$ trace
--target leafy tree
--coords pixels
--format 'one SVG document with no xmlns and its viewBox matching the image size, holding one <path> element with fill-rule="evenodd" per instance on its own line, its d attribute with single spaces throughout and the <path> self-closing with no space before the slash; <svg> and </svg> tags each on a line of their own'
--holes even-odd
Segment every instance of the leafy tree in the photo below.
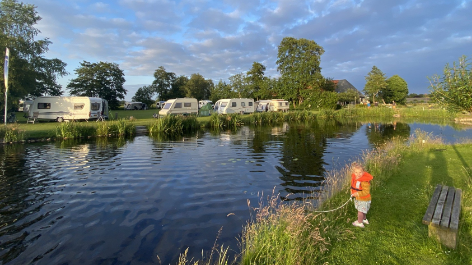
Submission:
<svg viewBox="0 0 472 265">
<path fill-rule="evenodd" d="M 68 74 L 65 70 L 66 64 L 58 59 L 46 59 L 43 55 L 48 51 L 48 47 L 51 42 L 48 38 L 37 40 L 35 39 L 40 32 L 35 26 L 42 18 L 37 14 L 35 5 L 19 3 L 15 0 L 2 0 L 0 3 L 0 48 L 3 52 L 7 46 L 10 50 L 9 71 L 9 92 L 14 100 L 30 96 L 51 95 L 62 95 L 61 87 L 57 82 L 56 78 Z M 5 89 L 4 84 L 3 75 L 0 76 L 0 85 L 3 90 Z M 3 72 L 3 64 L 1 64 L 0 71 Z M 3 97 L 1 102 L 4 103 Z"/>
<path fill-rule="evenodd" d="M 240 73 L 235 75 L 234 75 L 229 78 L 231 89 L 236 93 L 237 97 L 246 98 L 253 98 L 253 94 L 251 88 L 248 84 L 246 75 L 244 73 Z"/>
<path fill-rule="evenodd" d="M 246 82 L 249 87 L 249 90 L 253 92 L 252 93 L 256 100 L 262 99 L 262 97 L 261 97 L 264 93 L 265 92 L 263 87 L 264 85 L 264 72 L 267 68 L 265 66 L 257 62 L 253 62 L 252 68 L 246 73 L 247 82 L 246 80 Z"/>
<path fill-rule="evenodd" d="M 189 80 L 187 76 L 181 75 L 173 80 L 170 90 L 168 94 L 168 98 L 166 99 L 175 98 L 181 98 L 185 97 L 187 92 L 186 91 L 185 86 Z"/>
<path fill-rule="evenodd" d="M 90 63 L 85 61 L 79 64 L 82 65 L 74 71 L 78 77 L 71 80 L 67 87 L 69 90 L 71 95 L 95 97 L 99 97 L 107 100 L 110 108 L 115 109 L 119 106 L 119 99 L 124 99 L 127 91 L 123 87 L 125 80 L 123 72 L 116 63 L 101 62 L 97 63 Z"/>
<path fill-rule="evenodd" d="M 207 79 L 206 81 L 203 76 L 197 73 L 198 74 L 192 74 L 190 78 L 186 84 L 185 83 L 186 96 L 189 97 L 196 98 L 197 100 L 208 99 L 210 95 L 210 83 Z"/>
<path fill-rule="evenodd" d="M 230 85 L 229 85 L 225 82 L 221 80 L 216 84 L 216 85 L 211 87 L 210 90 L 210 97 L 209 99 L 213 102 L 215 102 L 219 100 L 219 99 L 230 98 L 236 97 L 235 93 L 232 91 Z"/>
<path fill-rule="evenodd" d="M 155 101 L 154 102 L 153 97 L 155 92 L 155 88 L 151 85 L 152 86 L 145 86 L 141 87 L 137 90 L 135 94 L 132 98 L 132 101 L 138 102 L 142 102 L 147 104 L 147 106 L 151 106 Z"/>
<path fill-rule="evenodd" d="M 153 81 L 153 85 L 156 89 L 156 92 L 158 95 L 159 100 L 167 100 L 171 98 L 170 92 L 172 85 L 175 81 L 176 77 L 175 73 L 169 72 L 167 72 L 163 66 L 160 66 L 159 68 L 155 70 L 154 75 L 155 80 Z"/>
<path fill-rule="evenodd" d="M 280 94 L 285 98 L 293 101 L 297 100 L 299 104 L 303 101 L 302 90 L 310 88 L 315 89 L 321 88 L 317 84 L 317 80 L 322 79 L 320 63 L 320 58 L 324 51 L 325 50 L 314 41 L 305 39 L 297 39 L 290 37 L 285 37 L 278 47 L 278 58 L 276 62 L 278 71 L 281 73 L 281 77 L 280 81 L 284 84 L 281 87 L 282 90 Z"/>
<path fill-rule="evenodd" d="M 374 65 L 372 69 L 365 78 L 366 79 L 366 83 L 364 88 L 364 92 L 368 95 L 370 95 L 372 100 L 370 101 L 375 102 L 375 98 L 381 91 L 387 87 L 387 84 L 385 74 L 379 69 L 375 66 Z"/>
<path fill-rule="evenodd" d="M 431 77 L 428 77 L 430 84 L 431 99 L 441 105 L 452 111 L 465 111 L 472 112 L 472 71 L 471 64 L 466 56 L 462 56 L 458 62 L 454 62 L 452 67 L 448 64 L 446 64 L 442 77 L 435 75 Z"/>
<path fill-rule="evenodd" d="M 400 104 L 405 104 L 406 102 L 406 98 L 408 94 L 408 86 L 405 80 L 400 77 L 401 76 L 395 75 L 386 80 L 387 84 L 387 87 L 383 90 L 381 92 L 381 97 L 388 103 L 392 103 L 390 102 L 394 101 Z"/>
</svg>

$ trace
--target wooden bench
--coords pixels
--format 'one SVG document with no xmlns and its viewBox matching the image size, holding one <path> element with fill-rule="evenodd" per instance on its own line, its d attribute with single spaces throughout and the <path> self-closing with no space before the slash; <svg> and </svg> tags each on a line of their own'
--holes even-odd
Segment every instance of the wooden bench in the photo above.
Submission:
<svg viewBox="0 0 472 265">
<path fill-rule="evenodd" d="M 437 185 L 427 210 L 423 218 L 423 224 L 428 225 L 428 235 L 435 238 L 444 245 L 455 250 L 457 243 L 457 235 L 459 223 L 459 219 L 461 208 L 461 189 L 441 185 Z"/>
</svg>

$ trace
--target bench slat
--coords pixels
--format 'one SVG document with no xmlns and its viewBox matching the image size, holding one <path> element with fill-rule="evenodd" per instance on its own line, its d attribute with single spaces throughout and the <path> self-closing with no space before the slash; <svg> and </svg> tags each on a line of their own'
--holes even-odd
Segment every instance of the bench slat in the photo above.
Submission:
<svg viewBox="0 0 472 265">
<path fill-rule="evenodd" d="M 448 190 L 448 186 L 443 186 L 436 207 L 433 217 L 432 222 L 431 222 L 433 226 L 439 227 L 440 222 L 442 217 L 442 214 L 446 198 Z"/>
<path fill-rule="evenodd" d="M 458 230 L 459 219 L 461 208 L 461 189 L 456 189 L 453 207 L 450 225 L 450 229 L 456 231 Z"/>
<path fill-rule="evenodd" d="M 455 192 L 455 188 L 451 187 L 449 187 L 447 196 L 443 212 L 442 218 L 440 224 L 441 227 L 448 228 L 450 223 L 452 209 L 454 200 Z"/>
<path fill-rule="evenodd" d="M 423 218 L 423 224 L 429 225 L 431 222 L 437 202 L 438 201 L 441 190 L 441 185 L 437 185 L 433 194 L 432 198 L 425 214 Z"/>
</svg>

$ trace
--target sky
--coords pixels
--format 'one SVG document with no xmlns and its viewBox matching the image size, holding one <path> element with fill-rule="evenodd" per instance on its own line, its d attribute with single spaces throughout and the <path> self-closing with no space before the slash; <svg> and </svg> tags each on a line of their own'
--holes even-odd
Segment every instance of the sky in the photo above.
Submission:
<svg viewBox="0 0 472 265">
<path fill-rule="evenodd" d="M 216 83 L 220 80 L 228 82 L 230 76 L 250 70 L 254 61 L 263 64 L 266 68 L 265 76 L 280 77 L 276 64 L 278 47 L 284 37 L 302 38 L 314 41 L 326 51 L 321 57 L 322 76 L 336 80 L 346 79 L 360 91 L 364 89 L 366 75 L 376 66 L 388 77 L 399 75 L 407 82 L 409 93 L 423 94 L 429 92 L 429 78 L 435 74 L 442 75 L 446 63 L 451 65 L 464 55 L 472 59 L 472 0 L 309 0 L 183 0 L 179 1 L 161 0 L 108 0 L 100 1 L 78 0 L 17 0 L 24 3 L 34 4 L 39 15 L 43 18 L 36 26 L 41 32 L 38 38 L 48 38 L 52 43 L 44 57 L 62 59 L 67 65 L 66 69 L 70 74 L 58 80 L 65 92 L 70 80 L 77 77 L 74 71 L 80 66 L 80 62 L 116 62 L 125 74 L 125 87 L 128 91 L 125 99 L 130 101 L 139 87 L 152 84 L 154 71 L 161 65 L 169 72 L 190 77 L 195 72 Z"/>
</svg>

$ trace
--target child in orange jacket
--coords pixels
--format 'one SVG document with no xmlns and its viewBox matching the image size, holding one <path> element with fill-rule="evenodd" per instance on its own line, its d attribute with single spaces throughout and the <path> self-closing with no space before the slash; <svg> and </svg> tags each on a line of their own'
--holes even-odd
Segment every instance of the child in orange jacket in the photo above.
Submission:
<svg viewBox="0 0 472 265">
<path fill-rule="evenodd" d="M 364 224 L 369 224 L 366 215 L 370 208 L 371 202 L 370 188 L 371 184 L 370 183 L 373 178 L 369 173 L 365 172 L 363 167 L 359 164 L 355 163 L 353 166 L 353 173 L 351 177 L 351 197 L 354 197 L 355 208 L 358 210 L 358 215 L 356 221 L 352 223 L 354 226 L 364 228 Z"/>
</svg>

